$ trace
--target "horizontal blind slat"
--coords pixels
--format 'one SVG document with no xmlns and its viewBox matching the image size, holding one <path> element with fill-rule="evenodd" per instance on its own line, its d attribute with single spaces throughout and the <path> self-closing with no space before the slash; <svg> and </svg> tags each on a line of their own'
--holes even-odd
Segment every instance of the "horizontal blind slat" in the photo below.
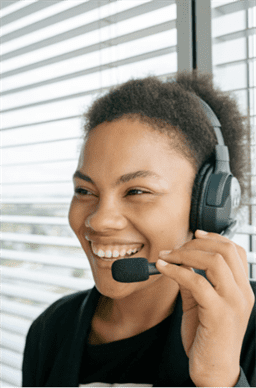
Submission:
<svg viewBox="0 0 256 388">
<path fill-rule="evenodd" d="M 22 355 L 7 349 L 2 349 L 1 352 L 1 357 L 3 365 L 6 365 L 12 367 L 16 369 L 21 369 L 22 365 Z"/>
<path fill-rule="evenodd" d="M 246 63 L 247 63 L 251 64 L 249 63 L 255 62 L 255 58 L 245 58 L 245 59 L 230 61 L 219 63 L 215 64 L 214 67 L 216 68 L 228 66 L 234 66 Z M 247 88 L 250 89 L 250 88 L 251 87 Z"/>
<path fill-rule="evenodd" d="M 2 249 L 1 256 L 2 259 L 28 262 L 35 263 L 39 263 L 47 265 L 55 266 L 72 268 L 77 269 L 90 269 L 88 261 L 86 257 L 82 258 L 76 257 L 72 254 L 72 260 L 69 255 L 68 257 L 58 255 L 44 254 L 25 251 L 18 251 L 14 250 Z"/>
<path fill-rule="evenodd" d="M 12 387 L 13 388 L 13 386 L 14 385 L 10 384 L 2 379 L 1 378 L 0 376 L 0 386 L 3 387 Z"/>
<path fill-rule="evenodd" d="M 9 7 L 14 4 L 18 2 L 20 2 L 20 0 L 10 0 L 6 1 L 1 1 L 0 4 L 0 10 L 2 10 L 6 8 L 7 7 Z"/>
<path fill-rule="evenodd" d="M 14 215 L 16 216 L 8 215 L 0 215 L 0 222 L 15 223 L 37 224 L 60 225 L 68 225 L 68 219 L 65 217 L 48 217 L 30 216 Z"/>
<path fill-rule="evenodd" d="M 217 2 L 212 1 L 212 18 L 215 18 L 220 17 L 224 15 L 233 13 L 238 12 L 242 10 L 246 10 L 256 5 L 256 1 L 255 0 L 243 1 L 237 0 L 239 1 L 232 1 L 231 3 L 220 6 L 218 6 L 218 2 L 216 1 Z"/>
<path fill-rule="evenodd" d="M 25 336 L 27 333 L 31 324 L 31 320 L 26 320 L 22 318 L 10 316 L 2 312 L 1 317 L 1 328 L 5 330 L 13 333 L 20 334 Z"/>
<path fill-rule="evenodd" d="M 1 378 L 5 381 L 10 384 L 12 384 L 13 387 L 20 387 L 21 385 L 21 380 L 22 378 L 21 371 L 11 367 L 4 365 L 2 365 L 1 368 Z"/>
<path fill-rule="evenodd" d="M 247 224 L 243 224 L 242 226 L 238 227 L 237 231 L 235 232 L 238 234 L 245 234 L 256 235 L 256 226 Z"/>
<path fill-rule="evenodd" d="M 242 38 L 247 38 L 251 36 L 254 36 L 256 32 L 256 28 L 254 27 L 245 30 L 245 29 L 239 31 L 233 32 L 223 35 L 218 36 L 212 39 L 213 43 L 214 44 L 234 40 Z"/>
<path fill-rule="evenodd" d="M 45 310 L 45 306 L 41 307 L 39 307 L 35 305 L 31 305 L 24 303 L 14 301 L 7 298 L 5 298 L 2 294 L 1 301 L 1 311 L 7 313 L 30 319 L 30 321 L 34 320 Z M 29 301 L 26 303 L 34 303 L 30 301 Z"/>
<path fill-rule="evenodd" d="M 11 233 L 3 232 L 2 235 L 1 240 L 5 241 L 9 241 L 24 242 L 38 244 L 50 245 L 63 246 L 76 247 L 80 247 L 80 243 L 79 242 L 76 238 L 66 237 L 45 236 L 41 235 L 26 234 L 20 233 L 21 234 L 15 233 Z"/>
<path fill-rule="evenodd" d="M 8 332 L 9 331 L 3 330 L 2 329 L 2 333 L 1 344 L 3 348 L 9 349 L 22 354 L 24 350 L 25 342 L 25 337 L 23 336 Z"/>
<path fill-rule="evenodd" d="M 53 303 L 57 300 L 62 297 L 62 295 L 48 291 L 43 291 L 39 290 L 34 287 L 28 287 L 3 283 L 2 286 L 2 294 L 9 297 L 17 297 L 22 299 L 31 300 L 37 302 L 45 303 L 49 305 Z"/>
<path fill-rule="evenodd" d="M 38 204 L 40 203 L 45 204 L 45 203 L 49 204 L 49 205 L 58 203 L 63 204 L 69 205 L 71 201 L 72 197 L 62 196 L 56 197 L 52 197 L 48 196 L 42 197 L 36 197 L 38 198 L 28 196 L 24 197 L 20 196 L 16 198 L 16 197 L 9 196 L 11 197 L 5 197 L 1 199 L 2 204 Z"/>
<path fill-rule="evenodd" d="M 249 264 L 256 264 L 256 252 L 247 252 L 247 260 Z"/>
<path fill-rule="evenodd" d="M 45 124 L 59 122 L 67 120 L 79 119 L 80 118 L 81 120 L 81 115 L 72 115 L 74 116 L 70 116 L 62 117 L 50 120 L 44 120 L 37 122 L 35 122 L 27 123 L 15 126 L 5 127 L 1 128 L 1 131 L 6 131 L 13 130 L 26 127 L 36 126 L 40 126 L 41 124 Z"/>
<path fill-rule="evenodd" d="M 46 1 L 36 1 L 31 4 L 28 5 L 7 15 L 2 17 L 1 20 L 1 25 L 2 27 L 15 21 L 22 18 L 44 9 L 57 3 L 61 1 L 62 0 L 51 0 L 50 2 Z M 23 3 L 26 5 L 26 2 Z M 3 43 L 5 42 L 4 40 Z"/>
<path fill-rule="evenodd" d="M 17 280 L 36 282 L 40 284 L 55 285 L 79 291 L 85 289 L 89 289 L 93 287 L 94 283 L 91 279 L 81 278 L 60 275 L 60 276 L 47 273 L 49 272 L 40 271 L 32 271 L 26 270 L 22 268 L 9 268 L 4 266 L 0 266 L 0 269 L 2 274 L 2 278 L 5 279 Z"/>
<path fill-rule="evenodd" d="M 79 140 L 81 138 L 77 136 L 75 137 L 60 138 L 43 141 L 33 142 L 35 143 L 31 142 L 26 143 L 9 145 L 1 147 L 2 149 L 26 147 L 27 146 L 32 146 L 45 144 L 49 144 L 59 142 L 75 140 Z"/>
<path fill-rule="evenodd" d="M 69 119 L 67 120 L 61 120 L 46 124 L 42 123 L 38 125 L 33 126 L 29 125 L 25 127 L 16 129 L 13 128 L 12 131 L 6 130 L 1 133 L 2 141 L 2 146 L 30 144 L 37 142 L 55 140 L 67 139 L 71 137 L 82 138 L 81 119 Z M 11 164 L 18 164 L 18 161 L 13 160 Z M 70 161 L 70 158 L 65 158 L 64 160 Z M 6 167 L 6 161 L 3 160 L 4 164 Z"/>
</svg>

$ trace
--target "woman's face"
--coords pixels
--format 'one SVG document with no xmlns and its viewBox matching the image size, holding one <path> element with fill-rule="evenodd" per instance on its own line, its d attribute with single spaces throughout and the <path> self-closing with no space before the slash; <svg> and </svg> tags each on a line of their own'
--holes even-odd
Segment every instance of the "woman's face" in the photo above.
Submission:
<svg viewBox="0 0 256 388">
<path fill-rule="evenodd" d="M 150 262 L 156 262 L 160 251 L 177 248 L 192 239 L 192 234 L 189 230 L 189 220 L 191 200 L 191 185 L 196 175 L 191 163 L 170 147 L 170 139 L 165 135 L 148 127 L 143 123 L 126 119 L 121 119 L 115 122 L 104 122 L 91 131 L 88 139 L 82 148 L 74 181 L 74 188 L 75 192 L 70 206 L 69 219 L 71 227 L 77 236 L 90 263 L 96 287 L 100 293 L 114 299 L 120 299 L 134 292 L 150 287 L 155 282 L 167 282 L 166 277 L 159 275 L 150 276 L 147 281 L 132 283 L 121 283 L 114 280 L 111 271 L 113 261 L 124 257 L 124 252 L 130 249 L 142 249 L 130 257 L 144 257 Z M 105 257 L 100 258 L 92 249 L 99 254 L 105 253 Z M 113 257 L 118 251 L 119 257 Z"/>
</svg>

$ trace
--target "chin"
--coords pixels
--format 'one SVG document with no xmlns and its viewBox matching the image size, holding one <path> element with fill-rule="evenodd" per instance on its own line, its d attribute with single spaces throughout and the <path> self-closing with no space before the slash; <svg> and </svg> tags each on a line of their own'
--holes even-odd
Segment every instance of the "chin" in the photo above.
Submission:
<svg viewBox="0 0 256 388">
<path fill-rule="evenodd" d="M 109 277 L 109 275 L 105 276 L 104 275 L 100 277 L 99 276 L 95 277 L 94 276 L 95 286 L 99 292 L 103 295 L 112 299 L 122 299 L 128 296 L 135 291 L 138 287 L 138 283 L 124 283 L 118 282 L 113 279 L 111 273 Z"/>
<path fill-rule="evenodd" d="M 101 274 L 97 273 L 97 276 L 92 270 L 95 286 L 100 293 L 105 296 L 109 298 L 118 300 L 119 299 L 123 299 L 129 296 L 146 288 L 157 281 L 158 279 L 162 278 L 162 275 L 155 275 L 147 280 L 147 281 L 126 283 L 118 282 L 113 279 L 111 271 L 101 271 Z"/>
</svg>

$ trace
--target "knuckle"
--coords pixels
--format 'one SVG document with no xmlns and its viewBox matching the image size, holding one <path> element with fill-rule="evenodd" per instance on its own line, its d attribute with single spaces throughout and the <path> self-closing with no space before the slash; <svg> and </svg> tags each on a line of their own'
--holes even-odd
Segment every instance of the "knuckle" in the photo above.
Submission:
<svg viewBox="0 0 256 388">
<path fill-rule="evenodd" d="M 221 265 L 223 264 L 223 260 L 224 260 L 221 254 L 216 252 L 216 254 L 215 252 L 213 256 L 214 262 L 215 267 L 217 265 Z"/>
<path fill-rule="evenodd" d="M 247 298 L 246 302 L 245 302 L 242 310 L 242 314 L 241 315 L 248 319 L 249 319 L 254 305 L 254 298 L 255 297 L 251 296 Z"/>
<path fill-rule="evenodd" d="M 235 252 L 236 254 L 236 248 L 234 243 L 230 241 L 229 242 L 225 242 L 225 247 L 227 255 L 234 255 Z"/>
<path fill-rule="evenodd" d="M 234 245 L 235 253 L 237 256 L 237 253 L 244 267 L 245 271 L 246 272 L 247 272 L 247 268 L 248 264 L 247 259 L 247 251 L 242 246 L 235 244 Z"/>
<path fill-rule="evenodd" d="M 253 308 L 255 301 L 255 296 L 253 291 L 249 285 L 248 293 L 247 291 L 242 293 L 242 297 L 240 293 L 240 295 L 236 297 L 236 308 L 241 315 L 241 316 L 250 318 L 249 317 Z"/>
<path fill-rule="evenodd" d="M 247 258 L 247 250 L 246 252 L 245 248 L 242 247 L 238 245 L 236 247 L 240 256 L 243 258 Z"/>
<path fill-rule="evenodd" d="M 250 301 L 249 301 L 251 309 L 252 309 L 255 303 L 255 298 L 256 300 L 255 295 L 252 289 L 250 287 Z"/>
</svg>

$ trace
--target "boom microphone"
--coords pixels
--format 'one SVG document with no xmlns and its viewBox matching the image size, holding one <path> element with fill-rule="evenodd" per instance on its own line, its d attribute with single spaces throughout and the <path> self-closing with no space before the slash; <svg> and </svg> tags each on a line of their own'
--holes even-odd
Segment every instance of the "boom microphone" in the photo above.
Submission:
<svg viewBox="0 0 256 388">
<path fill-rule="evenodd" d="M 125 283 L 145 281 L 149 278 L 149 275 L 160 274 L 155 265 L 155 263 L 149 263 L 146 258 L 138 257 L 136 258 L 120 259 L 114 262 L 111 269 L 114 280 Z"/>
</svg>

